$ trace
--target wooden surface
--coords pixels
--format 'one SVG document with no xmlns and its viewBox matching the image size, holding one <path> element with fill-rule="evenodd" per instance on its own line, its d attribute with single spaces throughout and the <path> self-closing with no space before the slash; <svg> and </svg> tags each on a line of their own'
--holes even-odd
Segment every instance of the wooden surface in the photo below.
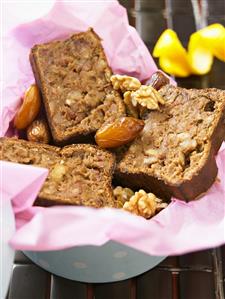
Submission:
<svg viewBox="0 0 225 299">
<path fill-rule="evenodd" d="M 87 284 L 76 282 L 52 275 L 30 262 L 21 252 L 17 252 L 8 295 L 8 299 L 106 299 L 224 299 L 223 289 L 225 280 L 225 247 L 215 249 L 202 251 L 176 257 L 169 257 L 153 269 L 135 278 L 115 283 L 101 284 Z"/>
</svg>

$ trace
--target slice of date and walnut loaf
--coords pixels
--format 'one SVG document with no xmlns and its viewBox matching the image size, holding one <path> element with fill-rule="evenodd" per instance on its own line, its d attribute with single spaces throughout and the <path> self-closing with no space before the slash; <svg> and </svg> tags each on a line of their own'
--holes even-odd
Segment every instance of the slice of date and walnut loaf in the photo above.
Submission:
<svg viewBox="0 0 225 299">
<path fill-rule="evenodd" d="M 125 114 L 125 108 L 121 97 L 119 93 L 113 89 L 110 79 L 112 72 L 108 64 L 100 39 L 93 29 L 89 29 L 88 31 L 75 34 L 66 40 L 49 42 L 45 44 L 35 45 L 32 49 L 30 55 L 30 60 L 34 75 L 41 92 L 48 120 L 52 134 L 55 143 L 61 145 L 71 143 L 71 141 L 80 142 L 85 142 L 90 140 L 90 138 L 105 121 L 112 121 Z"/>
<path fill-rule="evenodd" d="M 168 198 L 172 196 L 188 201 L 192 200 L 209 189 L 215 180 L 217 175 L 217 169 L 215 156 L 223 140 L 225 129 L 225 91 L 214 89 L 201 89 L 203 90 L 178 88 L 171 85 L 166 85 L 158 91 L 165 100 L 165 104 L 161 106 L 160 111 L 150 111 L 146 120 L 144 129 L 141 133 L 124 154 L 117 167 L 117 179 L 126 186 L 133 188 L 142 188 L 148 191 L 153 190 L 156 195 L 162 198 Z"/>
<path fill-rule="evenodd" d="M 55 205 L 83 205 L 97 208 L 104 207 L 114 207 L 114 203 L 113 190 L 111 184 L 112 173 L 114 168 L 114 155 L 93 145 L 83 144 L 78 144 L 64 147 L 63 149 L 54 146 L 46 145 L 13 138 L 0 138 L 0 159 L 7 161 L 44 167 L 49 169 L 49 173 L 34 205 L 48 206 Z"/>
</svg>

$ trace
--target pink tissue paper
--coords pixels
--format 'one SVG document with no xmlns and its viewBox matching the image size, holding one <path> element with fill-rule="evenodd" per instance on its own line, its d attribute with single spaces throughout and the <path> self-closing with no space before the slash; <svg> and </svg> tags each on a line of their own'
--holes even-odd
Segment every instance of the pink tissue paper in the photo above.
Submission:
<svg viewBox="0 0 225 299">
<path fill-rule="evenodd" d="M 0 188 L 3 200 L 11 200 L 15 216 L 17 229 L 10 242 L 14 249 L 39 251 L 62 249 L 80 245 L 102 245 L 111 239 L 152 255 L 173 255 L 218 246 L 225 243 L 224 227 L 225 226 L 225 145 L 223 144 L 217 156 L 218 174 L 219 179 L 201 199 L 188 203 L 173 198 L 168 207 L 151 219 L 147 220 L 120 210 L 106 208 L 98 209 L 70 206 L 61 206 L 47 208 L 31 206 L 35 199 L 48 173 L 46 169 L 1 161 L 1 167 L 3 178 Z M 3 44 L 4 58 L 3 62 L 4 78 L 1 93 L 1 123 L 0 132 L 1 136 L 12 134 L 9 130 L 10 124 L 20 103 L 21 96 L 34 80 L 29 61 L 29 52 L 31 47 L 36 44 L 66 37 L 72 33 L 86 30 L 92 26 L 101 38 L 110 65 L 115 73 L 128 74 L 136 77 L 143 81 L 149 78 L 157 68 L 151 56 L 143 42 L 134 28 L 129 26 L 126 11 L 117 1 L 81 2 L 46 1 L 33 3 L 26 9 L 23 4 L 10 3 L 4 6 L 4 14 L 9 16 L 4 20 L 3 37 Z M 20 175 L 18 180 L 18 170 Z"/>
</svg>

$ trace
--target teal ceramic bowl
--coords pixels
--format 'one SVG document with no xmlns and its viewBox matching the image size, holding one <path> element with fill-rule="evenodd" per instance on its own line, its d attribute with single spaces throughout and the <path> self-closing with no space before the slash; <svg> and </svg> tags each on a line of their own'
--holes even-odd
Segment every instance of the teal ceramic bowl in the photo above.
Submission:
<svg viewBox="0 0 225 299">
<path fill-rule="evenodd" d="M 147 255 L 141 252 L 113 241 L 110 241 L 102 246 L 83 246 L 70 248 L 65 250 L 38 252 L 28 251 L 24 252 L 32 261 L 49 272 L 68 279 L 89 283 L 95 283 L 114 282 L 131 278 L 141 274 L 151 269 L 161 262 L 165 257 Z"/>
</svg>

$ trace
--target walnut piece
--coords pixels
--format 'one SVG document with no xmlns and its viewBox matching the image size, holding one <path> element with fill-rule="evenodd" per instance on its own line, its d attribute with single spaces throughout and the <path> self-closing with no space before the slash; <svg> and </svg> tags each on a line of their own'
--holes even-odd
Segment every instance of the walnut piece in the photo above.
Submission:
<svg viewBox="0 0 225 299">
<path fill-rule="evenodd" d="M 75 90 L 70 92 L 69 92 L 65 100 L 65 105 L 70 107 L 79 100 L 82 99 L 82 93 L 79 91 Z"/>
<path fill-rule="evenodd" d="M 179 151 L 178 154 L 178 160 L 179 164 L 183 167 L 185 166 L 185 156 L 183 152 Z"/>
<path fill-rule="evenodd" d="M 128 114 L 129 115 L 130 115 L 137 118 L 139 117 L 138 108 L 134 106 L 133 106 L 131 97 L 131 93 L 130 91 L 126 91 L 124 94 L 124 101 Z"/>
<path fill-rule="evenodd" d="M 50 174 L 51 178 L 55 181 L 59 181 L 63 179 L 64 176 L 67 172 L 67 168 L 64 164 L 64 161 L 62 160 L 61 159 L 60 163 L 56 164 L 53 169 L 52 169 Z"/>
<path fill-rule="evenodd" d="M 122 208 L 125 202 L 130 200 L 130 199 L 134 194 L 134 192 L 129 188 L 124 188 L 120 186 L 116 186 L 118 187 L 114 188 L 113 193 L 114 196 L 116 201 L 116 207 L 118 208 Z"/>
<path fill-rule="evenodd" d="M 180 148 L 182 153 L 188 153 L 193 151 L 197 146 L 197 142 L 194 138 L 193 140 L 191 136 L 189 133 L 185 132 L 181 133 L 180 132 L 177 136 L 179 143 Z"/>
<path fill-rule="evenodd" d="M 196 148 L 197 144 L 196 140 L 192 139 L 188 139 L 180 143 L 180 145 L 182 152 L 187 153 L 192 151 Z"/>
<path fill-rule="evenodd" d="M 159 110 L 159 103 L 163 105 L 165 101 L 161 95 L 160 95 L 156 89 L 149 85 L 142 85 L 138 79 L 124 75 L 114 75 L 110 77 L 114 90 L 121 90 L 124 95 L 124 102 L 126 106 L 128 114 L 132 116 L 137 118 L 142 115 L 144 117 L 148 110 Z"/>
<path fill-rule="evenodd" d="M 133 106 L 137 106 L 137 104 L 139 104 L 144 107 L 146 107 L 150 110 L 158 110 L 159 108 L 159 103 L 163 105 L 164 103 L 165 105 L 165 101 L 163 98 L 154 88 L 150 86 L 143 85 L 137 90 L 130 93 L 132 94 L 130 94 Z"/>
<path fill-rule="evenodd" d="M 159 158 L 159 151 L 154 149 L 147 149 L 146 151 L 145 149 L 145 154 L 149 157 L 144 158 L 144 164 L 148 166 L 157 162 L 158 162 Z"/>
<path fill-rule="evenodd" d="M 143 161 L 145 165 L 149 166 L 150 165 L 156 163 L 158 161 L 158 157 L 156 156 L 151 156 L 143 159 L 145 160 Z"/>
<path fill-rule="evenodd" d="M 187 139 L 191 139 L 191 137 L 189 133 L 185 132 L 181 133 L 180 132 L 177 136 L 179 141 L 181 142 L 187 140 Z"/>
<path fill-rule="evenodd" d="M 146 149 L 145 152 L 146 155 L 151 156 L 158 156 L 159 152 L 160 151 L 155 149 L 149 148 L 151 149 Z"/>
<path fill-rule="evenodd" d="M 167 203 L 162 201 L 162 199 L 156 197 L 156 212 L 159 212 L 168 206 L 168 204 Z"/>
<path fill-rule="evenodd" d="M 167 204 L 162 202 L 162 200 L 158 198 L 152 193 L 147 193 L 143 190 L 141 189 L 132 196 L 129 201 L 125 202 L 123 206 L 123 209 L 132 213 L 143 217 L 147 219 L 151 218 L 152 217 L 159 211 L 167 206 Z"/>
<path fill-rule="evenodd" d="M 122 92 L 129 91 L 134 91 L 140 88 L 141 86 L 141 85 L 140 81 L 136 78 L 125 75 L 114 75 L 112 76 L 111 77 L 111 81 L 114 89 L 117 90 L 121 90 Z"/>
</svg>

